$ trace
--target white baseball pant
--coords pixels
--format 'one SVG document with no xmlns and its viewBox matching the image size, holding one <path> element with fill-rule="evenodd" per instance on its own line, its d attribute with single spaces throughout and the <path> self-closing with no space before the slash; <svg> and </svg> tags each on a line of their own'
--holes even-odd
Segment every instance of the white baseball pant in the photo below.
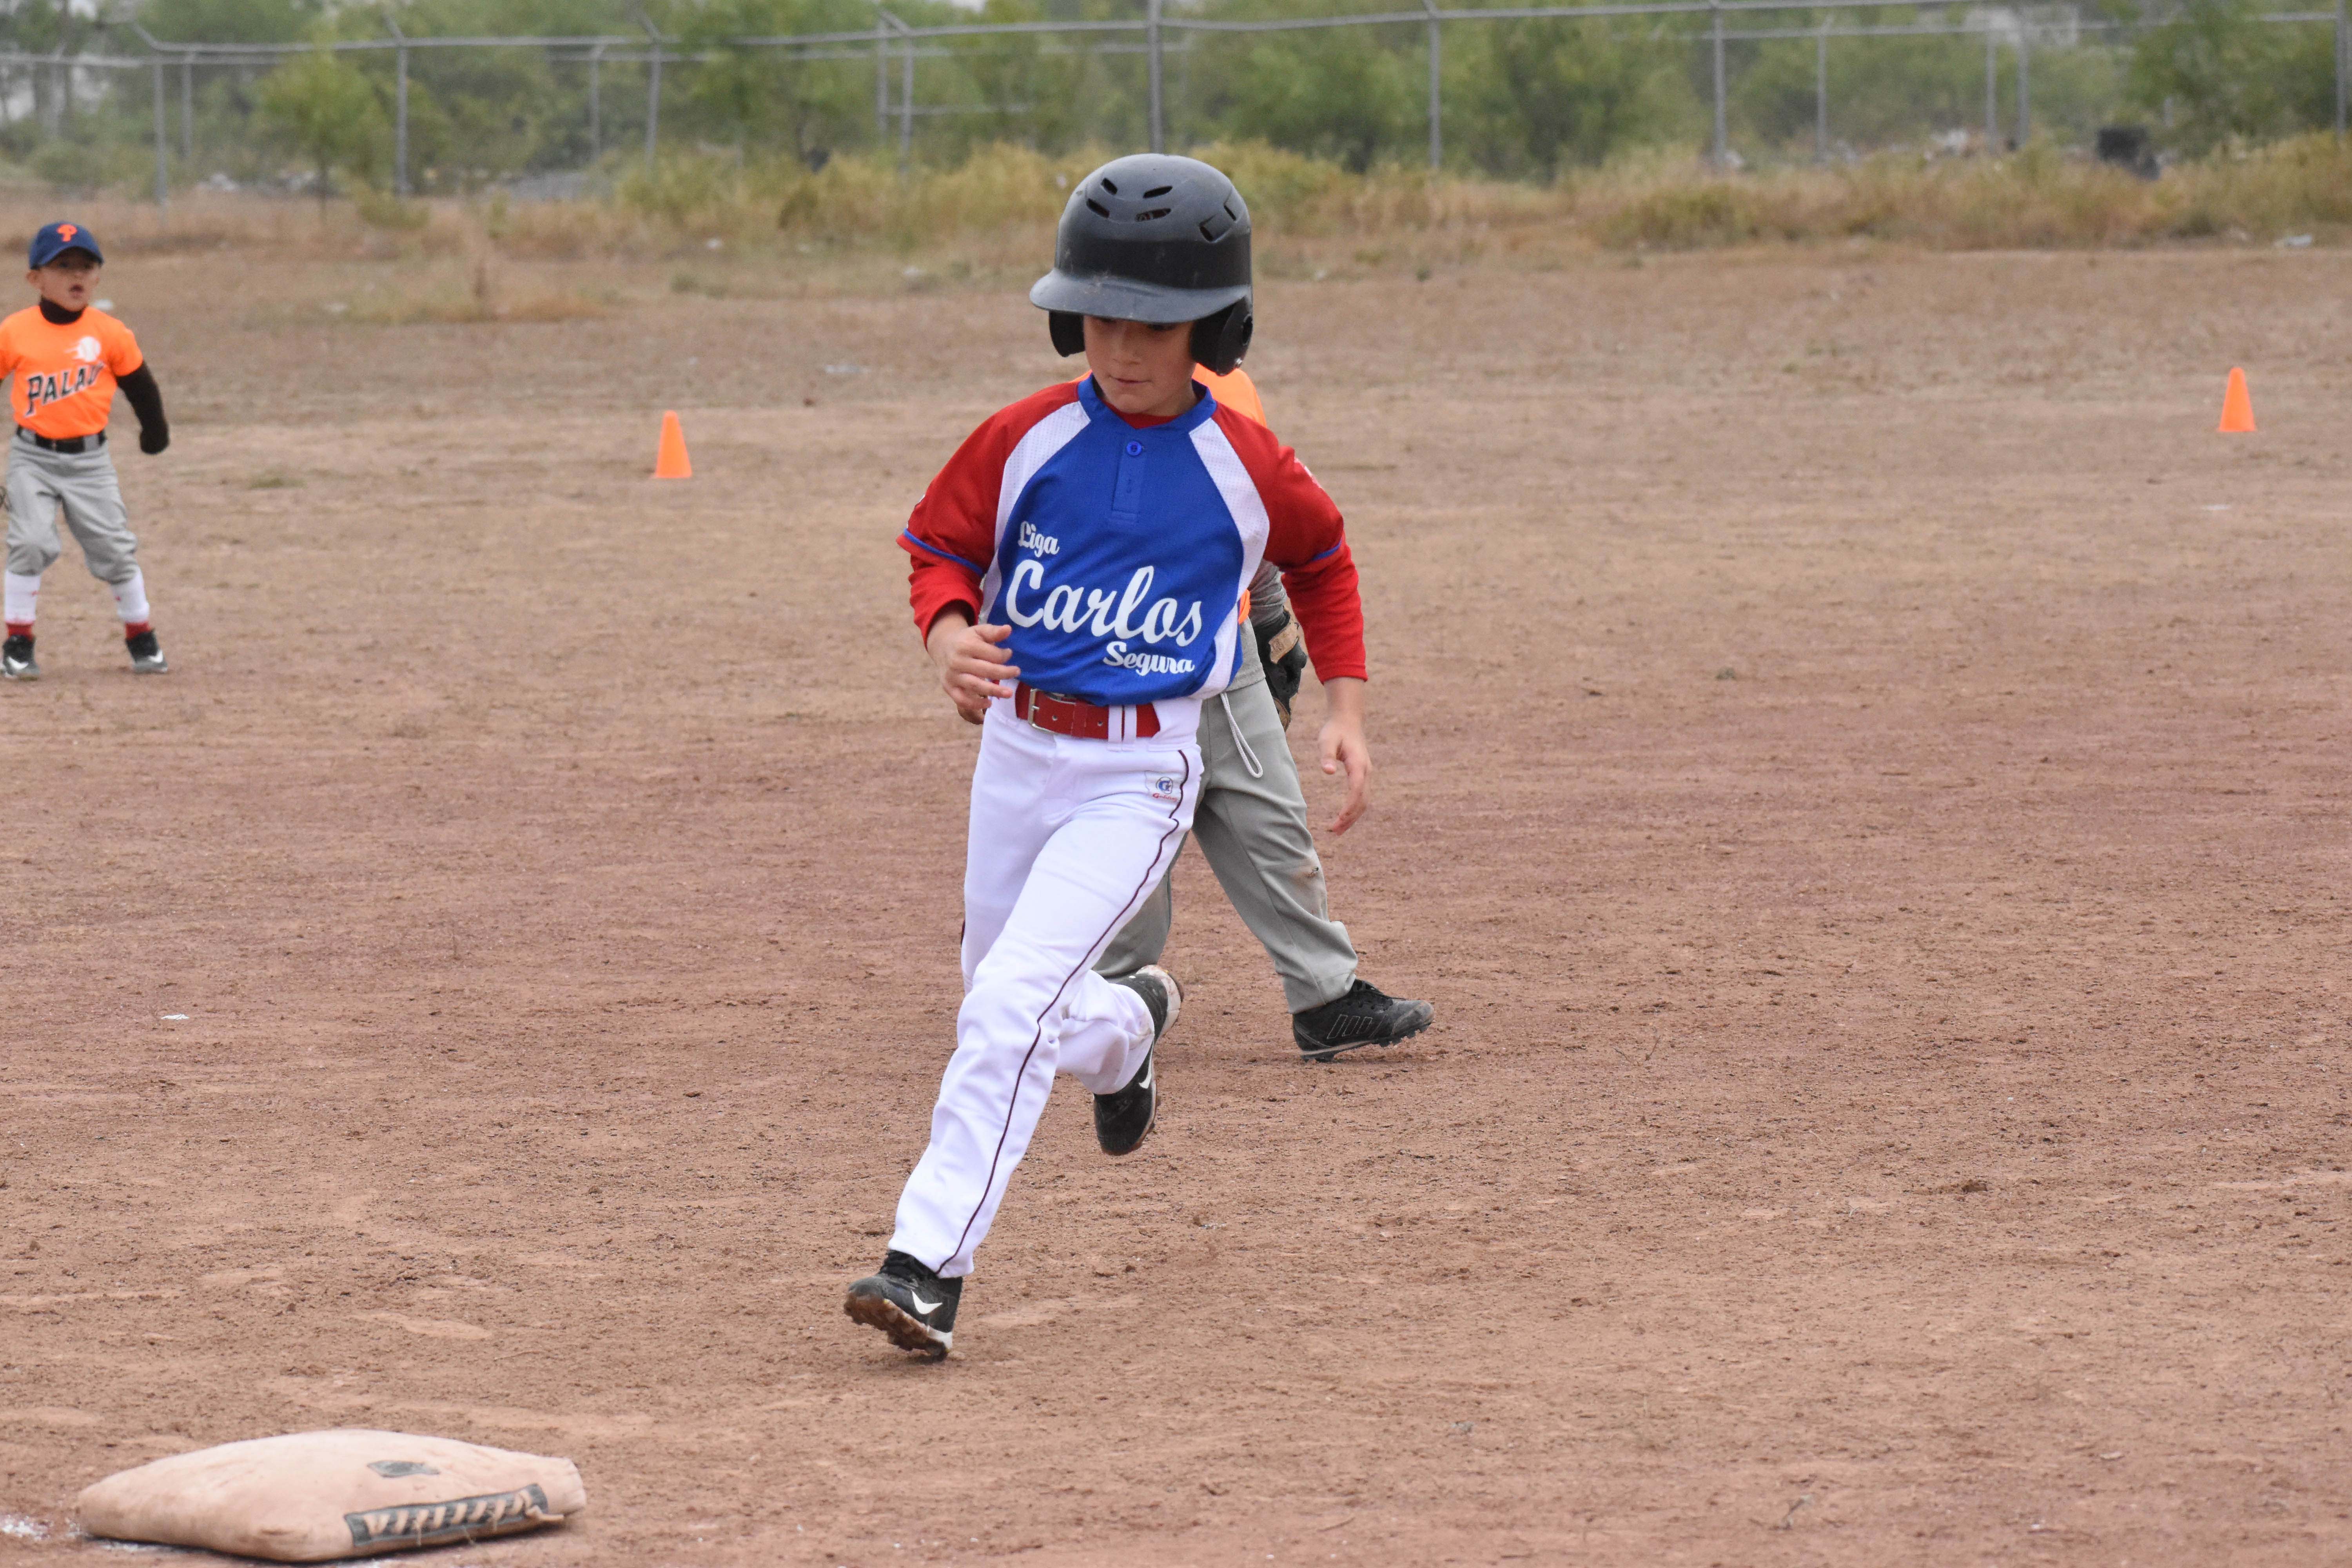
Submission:
<svg viewBox="0 0 2352 1568">
<path fill-rule="evenodd" d="M 1135 992 L 1103 980 L 1091 966 L 1166 875 L 1191 825 L 1201 785 L 1196 701 L 1160 704 L 1164 731 L 1147 741 L 1107 742 L 1053 735 L 1015 718 L 1003 700 L 991 703 L 973 778 L 967 855 L 962 960 L 966 994 L 957 1019 L 957 1039 L 934 1110 L 929 1143 L 903 1191 L 890 1245 L 948 1278 L 968 1275 L 1060 1070 L 1095 1094 L 1116 1092 L 1139 1070 L 1154 1036 L 1150 1013 Z"/>
</svg>

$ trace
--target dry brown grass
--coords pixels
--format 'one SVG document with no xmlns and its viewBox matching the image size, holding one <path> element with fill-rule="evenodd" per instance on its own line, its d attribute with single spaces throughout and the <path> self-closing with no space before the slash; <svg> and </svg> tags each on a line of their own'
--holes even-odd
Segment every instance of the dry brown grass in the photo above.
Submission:
<svg viewBox="0 0 2352 1568">
<path fill-rule="evenodd" d="M 1605 245 L 1683 248 L 1763 241 L 1805 242 L 1860 237 L 1952 250 L 2110 247 L 2221 238 L 2270 240 L 2294 232 L 2336 237 L 2352 220 L 2352 155 L 2328 139 L 2313 136 L 2246 155 L 2230 155 L 2179 167 L 2151 182 L 2040 145 L 2009 158 L 1935 162 L 1886 158 L 1832 170 L 1793 169 L 1750 176 L 1694 178 L 1671 169 L 1601 174 L 1569 186 L 1575 221 Z"/>
<path fill-rule="evenodd" d="M 295 261 L 388 263 L 404 281 L 349 308 L 353 319 L 383 323 L 565 320 L 604 313 L 616 296 L 528 278 L 531 265 L 586 261 L 668 264 L 671 291 L 726 295 L 919 289 L 1024 270 L 1044 252 L 1070 184 L 1103 156 L 1097 149 L 1058 157 L 999 146 L 952 168 L 919 169 L 902 178 L 885 164 L 843 157 L 823 171 L 686 156 L 623 181 L 610 201 L 523 205 L 490 200 L 314 202 L 196 194 L 168 211 L 117 197 L 68 203 L 18 195 L 0 195 L 0 232 L 22 235 L 67 210 L 92 225 L 117 256 L 211 250 Z M 1663 154 L 1539 186 L 1387 169 L 1363 174 L 1257 144 L 1201 150 L 1235 175 L 1259 219 L 1261 268 L 1274 278 L 1491 261 L 1538 265 L 1580 252 L 1863 242 L 1948 250 L 2126 247 L 2186 243 L 2265 244 L 2300 234 L 2330 245 L 2352 234 L 2352 153 L 2321 136 L 2179 167 L 2150 183 L 2040 146 L 2009 158 L 1931 161 L 1892 156 L 1845 166 L 1718 175 L 1686 156 Z"/>
<path fill-rule="evenodd" d="M 1927 160 L 1899 154 L 1830 168 L 1792 167 L 1725 176 L 1685 155 L 1662 153 L 1541 185 L 1446 176 L 1395 167 L 1356 175 L 1336 165 L 1254 143 L 1201 149 L 1235 176 L 1272 246 L 1330 238 L 1472 250 L 1517 234 L 1596 248 L 1692 247 L 1759 242 L 1804 243 L 1861 237 L 1948 249 L 2110 246 L 2343 229 L 2352 224 L 2352 153 L 2317 136 L 2179 167 L 2152 183 L 2042 145 L 2005 158 Z M 623 184 L 615 206 L 652 216 L 671 230 L 755 240 L 765 224 L 803 243 L 973 247 L 984 255 L 1006 238 L 1034 255 L 1034 237 L 1057 216 L 1070 184 L 1103 156 L 1097 150 L 1053 158 L 1018 148 L 992 148 L 956 168 L 919 171 L 903 179 L 870 162 L 838 159 L 821 173 L 738 167 L 713 161 Z"/>
</svg>

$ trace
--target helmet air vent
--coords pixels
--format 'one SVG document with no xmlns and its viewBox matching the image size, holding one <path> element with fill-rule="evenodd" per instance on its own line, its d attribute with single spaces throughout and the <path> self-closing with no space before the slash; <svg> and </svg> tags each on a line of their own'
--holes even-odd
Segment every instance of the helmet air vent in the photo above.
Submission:
<svg viewBox="0 0 2352 1568">
<path fill-rule="evenodd" d="M 1099 202 L 1090 197 L 1087 199 L 1087 206 L 1098 216 L 1108 219 L 1111 216 L 1108 208 Z"/>
<path fill-rule="evenodd" d="M 1148 222 L 1169 216 L 1172 209 L 1168 207 L 1160 207 L 1146 210 L 1138 214 L 1135 222 Z"/>
<path fill-rule="evenodd" d="M 1172 185 L 1164 184 L 1148 190 L 1143 193 L 1144 199 L 1150 199 L 1167 195 L 1173 189 Z"/>
<path fill-rule="evenodd" d="M 1115 196 L 1119 194 L 1117 186 L 1114 182 L 1106 177 L 1100 181 L 1101 189 L 1107 193 Z"/>
</svg>

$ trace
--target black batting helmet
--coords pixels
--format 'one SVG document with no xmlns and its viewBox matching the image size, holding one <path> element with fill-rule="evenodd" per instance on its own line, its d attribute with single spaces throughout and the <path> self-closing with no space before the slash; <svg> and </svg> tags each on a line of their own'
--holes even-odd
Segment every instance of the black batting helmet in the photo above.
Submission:
<svg viewBox="0 0 2352 1568">
<path fill-rule="evenodd" d="M 1057 228 L 1054 268 L 1031 289 L 1031 302 L 1049 312 L 1053 344 L 1065 356 L 1084 349 L 1083 319 L 1087 315 L 1161 324 L 1192 321 L 1192 358 L 1213 373 L 1225 374 L 1240 363 L 1249 345 L 1253 327 L 1249 211 L 1230 179 L 1207 163 L 1171 154 L 1137 154 L 1112 161 L 1086 176 L 1074 190 Z"/>
</svg>

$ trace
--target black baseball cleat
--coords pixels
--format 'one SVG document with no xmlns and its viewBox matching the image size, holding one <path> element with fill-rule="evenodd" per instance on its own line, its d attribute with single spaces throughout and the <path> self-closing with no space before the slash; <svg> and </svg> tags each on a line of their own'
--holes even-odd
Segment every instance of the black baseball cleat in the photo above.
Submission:
<svg viewBox="0 0 2352 1568">
<path fill-rule="evenodd" d="M 935 1359 L 943 1359 L 951 1348 L 953 1325 L 963 1281 L 962 1278 L 944 1279 L 909 1255 L 890 1249 L 877 1274 L 856 1281 L 849 1289 L 844 1310 L 853 1320 L 883 1331 L 898 1347 Z"/>
<path fill-rule="evenodd" d="M 156 635 L 152 628 L 126 637 L 126 647 L 134 672 L 143 674 L 168 673 L 169 666 L 161 652 Z"/>
<path fill-rule="evenodd" d="M 40 678 L 40 669 L 35 658 L 33 637 L 17 635 L 7 637 L 0 645 L 0 676 L 15 680 L 35 680 Z"/>
<path fill-rule="evenodd" d="M 1341 1052 L 1366 1046 L 1389 1046 L 1421 1033 L 1433 1021 L 1433 1007 L 1426 1002 L 1391 997 L 1359 977 L 1345 994 L 1325 1005 L 1293 1015 L 1294 1038 L 1307 1061 L 1328 1061 Z"/>
<path fill-rule="evenodd" d="M 1095 1122 L 1099 1145 L 1108 1155 L 1122 1156 L 1131 1152 L 1146 1139 L 1156 1121 L 1156 1097 L 1153 1054 L 1148 1051 L 1141 1068 L 1127 1086 L 1113 1094 L 1095 1096 Z"/>
<path fill-rule="evenodd" d="M 1115 978 L 1111 983 L 1131 989 L 1144 1002 L 1154 1026 L 1153 1043 L 1137 1074 L 1125 1087 L 1111 1094 L 1095 1096 L 1095 1120 L 1098 1143 L 1106 1153 L 1118 1157 L 1131 1152 L 1145 1140 L 1155 1123 L 1157 1102 L 1155 1063 L 1157 1047 L 1176 1023 L 1181 1005 L 1181 990 L 1172 976 L 1156 965 L 1146 965 L 1132 974 Z"/>
</svg>

